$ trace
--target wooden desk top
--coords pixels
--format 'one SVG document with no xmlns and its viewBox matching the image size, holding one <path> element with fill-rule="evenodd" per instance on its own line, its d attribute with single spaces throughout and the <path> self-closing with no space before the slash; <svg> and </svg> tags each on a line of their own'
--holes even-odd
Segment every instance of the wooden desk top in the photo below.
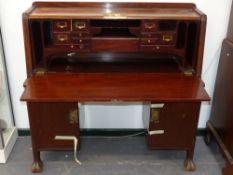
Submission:
<svg viewBox="0 0 233 175">
<path fill-rule="evenodd" d="M 24 84 L 25 89 L 21 99 L 22 101 L 35 102 L 51 102 L 56 101 L 67 102 L 110 101 L 139 101 L 162 102 L 170 102 L 174 101 L 178 102 L 199 101 L 209 101 L 210 99 L 204 88 L 204 84 L 198 77 L 190 77 L 177 73 L 173 74 L 157 73 L 105 73 L 84 73 L 80 74 L 62 73 L 58 73 L 54 74 L 50 73 L 42 76 L 34 76 L 26 80 Z"/>
<path fill-rule="evenodd" d="M 29 18 L 34 19 L 46 18 L 51 19 L 76 19 L 74 18 L 83 19 L 128 19 L 170 19 L 168 20 L 177 19 L 183 20 L 187 19 L 192 20 L 197 20 L 201 18 L 201 13 L 196 9 L 194 4 L 184 4 L 178 3 L 174 4 L 170 3 L 171 4 L 165 3 L 76 3 L 61 3 L 57 2 L 56 4 L 40 2 L 33 3 L 33 8 L 28 11 L 30 11 Z"/>
</svg>

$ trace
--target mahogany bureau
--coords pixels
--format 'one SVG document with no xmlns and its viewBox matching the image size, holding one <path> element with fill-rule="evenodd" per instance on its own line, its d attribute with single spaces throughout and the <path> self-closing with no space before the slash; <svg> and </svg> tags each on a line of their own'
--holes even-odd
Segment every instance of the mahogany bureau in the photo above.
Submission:
<svg viewBox="0 0 233 175">
<path fill-rule="evenodd" d="M 40 172 L 42 168 L 42 163 L 39 152 L 47 150 L 73 149 L 73 143 L 69 140 L 56 140 L 55 137 L 73 137 L 79 141 L 77 147 L 80 147 L 79 110 L 77 104 L 91 101 L 106 102 L 112 101 L 131 102 L 139 101 L 150 104 L 151 110 L 147 139 L 149 148 L 156 149 L 179 149 L 188 151 L 185 161 L 185 170 L 191 171 L 195 170 L 193 159 L 196 132 L 200 107 L 201 102 L 210 100 L 200 76 L 202 65 L 206 23 L 206 16 L 196 8 L 195 4 L 155 3 L 75 3 L 53 2 L 35 2 L 23 15 L 23 22 L 26 56 L 27 75 L 21 100 L 27 102 L 32 142 L 34 161 L 32 167 L 32 172 Z"/>
</svg>

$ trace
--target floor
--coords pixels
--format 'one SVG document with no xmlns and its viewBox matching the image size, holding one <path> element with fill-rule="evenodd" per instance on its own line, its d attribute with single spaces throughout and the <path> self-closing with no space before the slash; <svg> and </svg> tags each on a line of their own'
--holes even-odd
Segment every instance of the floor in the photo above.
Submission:
<svg viewBox="0 0 233 175">
<path fill-rule="evenodd" d="M 205 144 L 202 137 L 197 138 L 195 153 L 195 160 L 197 168 L 196 172 L 187 172 L 183 171 L 183 163 L 185 156 L 185 151 L 172 151 L 148 150 L 144 137 L 123 137 L 117 138 L 89 137 L 85 137 L 81 139 L 82 147 L 78 153 L 78 157 L 82 164 L 81 166 L 73 162 L 73 152 L 42 152 L 42 159 L 44 163 L 44 169 L 41 175 L 118 175 L 221 175 L 221 170 L 224 165 L 224 161 L 216 144 L 211 144 L 208 148 Z M 7 164 L 0 164 L 0 175 L 30 175 L 30 166 L 32 161 L 30 137 L 19 137 L 9 159 Z"/>
</svg>

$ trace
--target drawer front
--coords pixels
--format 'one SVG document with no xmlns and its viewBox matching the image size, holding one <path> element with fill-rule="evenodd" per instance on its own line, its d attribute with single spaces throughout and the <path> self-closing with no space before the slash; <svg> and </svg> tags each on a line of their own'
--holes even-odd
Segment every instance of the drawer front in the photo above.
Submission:
<svg viewBox="0 0 233 175">
<path fill-rule="evenodd" d="M 72 38 L 72 43 L 77 44 L 89 44 L 90 43 L 90 39 L 77 38 L 73 38 L 72 36 L 71 40 Z"/>
<path fill-rule="evenodd" d="M 54 32 L 53 37 L 54 44 L 67 44 L 71 43 L 71 40 L 70 33 L 55 33 Z"/>
<path fill-rule="evenodd" d="M 88 31 L 89 29 L 89 25 L 88 21 L 84 20 L 73 20 L 72 23 L 72 27 L 73 31 Z"/>
<path fill-rule="evenodd" d="M 167 45 L 171 46 L 175 45 L 176 41 L 176 34 L 174 33 L 166 33 L 168 32 L 165 33 L 153 34 L 153 37 L 145 38 L 141 38 L 141 45 L 162 45 L 160 46 L 165 45 L 163 46 Z"/>
<path fill-rule="evenodd" d="M 35 142 L 38 149 L 53 149 L 57 150 L 62 149 L 73 149 L 73 141 L 57 140 L 54 139 L 56 135 L 67 136 L 74 136 L 79 139 L 80 134 L 79 127 L 79 114 L 78 107 L 77 103 L 64 103 L 58 102 L 42 103 L 38 103 L 28 103 L 28 108 L 30 124 L 32 139 Z M 80 139 L 79 142 L 80 144 Z"/>
<path fill-rule="evenodd" d="M 90 50 L 90 44 L 58 44 L 57 43 L 56 48 L 61 48 L 62 50 L 66 49 L 73 52 L 89 52 Z"/>
<path fill-rule="evenodd" d="M 142 21 L 141 27 L 141 31 L 144 32 L 156 32 L 158 28 L 158 25 L 156 21 L 150 20 L 146 20 Z"/>
<path fill-rule="evenodd" d="M 141 45 L 157 45 L 159 42 L 159 36 L 157 36 L 153 38 L 142 38 L 141 41 Z"/>
<path fill-rule="evenodd" d="M 151 108 L 151 112 L 149 128 L 151 135 L 148 135 L 148 143 L 150 148 L 172 148 L 181 149 L 190 148 L 195 141 L 199 112 L 200 104 L 199 102 L 195 103 L 187 102 L 189 103 L 166 103 L 162 106 Z"/>
<path fill-rule="evenodd" d="M 71 35 L 71 37 L 75 39 L 78 38 L 90 38 L 90 36 L 91 36 L 89 32 L 73 32 Z"/>
<path fill-rule="evenodd" d="M 64 31 L 70 31 L 71 29 L 71 24 L 70 20 L 56 20 L 54 21 L 53 22 L 53 30 L 56 31 L 61 31 L 59 32 Z"/>
</svg>

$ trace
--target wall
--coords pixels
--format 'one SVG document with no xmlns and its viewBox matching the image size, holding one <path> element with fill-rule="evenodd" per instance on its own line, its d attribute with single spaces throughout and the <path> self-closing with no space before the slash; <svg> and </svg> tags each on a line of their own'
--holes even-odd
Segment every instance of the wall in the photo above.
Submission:
<svg viewBox="0 0 233 175">
<path fill-rule="evenodd" d="M 12 121 L 12 111 L 10 106 L 10 102 L 9 100 L 10 98 L 8 88 L 7 81 L 5 73 L 5 68 L 3 52 L 2 53 L 1 36 L 0 38 L 0 134 L 2 133 L 1 129 L 3 129 L 12 127 L 13 122 Z M 0 142 L 0 146 L 1 148 L 1 144 Z M 1 141 L 1 137 L 0 139 Z"/>
<path fill-rule="evenodd" d="M 18 128 L 28 128 L 28 122 L 26 104 L 19 101 L 20 96 L 23 90 L 23 83 L 26 77 L 26 71 L 24 53 L 23 36 L 21 18 L 22 12 L 29 7 L 34 0 L 15 1 L 17 0 L 0 0 L 0 23 L 2 28 L 4 47 L 5 47 L 6 59 L 8 70 L 13 107 L 16 124 Z M 204 54 L 203 71 L 202 78 L 206 85 L 206 89 L 212 97 L 217 66 L 219 58 L 221 43 L 226 34 L 231 4 L 231 0 L 175 0 L 177 1 L 171 0 L 170 1 L 164 0 L 146 1 L 148 2 L 191 2 L 196 3 L 197 7 L 205 13 L 208 17 L 206 40 L 205 50 Z M 82 114 L 85 114 L 85 122 L 82 117 L 82 127 L 89 128 L 108 128 L 106 127 L 117 128 L 121 127 L 130 128 L 143 128 L 142 119 L 143 107 L 139 104 L 128 104 L 124 105 L 120 104 L 115 105 L 107 104 L 108 105 L 102 104 L 96 105 L 96 103 L 82 107 Z M 203 128 L 209 116 L 211 104 L 209 103 L 203 103 L 201 110 L 199 124 L 199 128 Z M 145 0 L 140 1 L 146 2 Z"/>
</svg>

